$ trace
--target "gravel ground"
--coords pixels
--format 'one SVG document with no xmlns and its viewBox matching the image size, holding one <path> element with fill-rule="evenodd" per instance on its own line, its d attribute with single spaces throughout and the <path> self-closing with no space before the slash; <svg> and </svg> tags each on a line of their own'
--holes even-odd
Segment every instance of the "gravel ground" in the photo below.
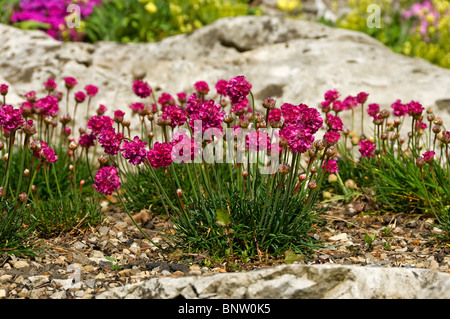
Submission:
<svg viewBox="0 0 450 319">
<path fill-rule="evenodd" d="M 125 218 L 126 214 L 114 209 L 109 209 L 104 223 L 97 228 L 44 240 L 41 245 L 47 247 L 42 253 L 42 257 L 22 258 L 4 253 L 0 258 L 0 299 L 94 299 L 96 295 L 112 288 L 156 277 L 205 276 L 227 271 L 224 265 L 214 264 L 210 267 L 203 267 L 204 256 L 191 254 L 181 261 L 176 258 L 162 254 L 160 250 L 146 240 L 133 224 Z M 354 265 L 365 267 L 410 267 L 430 269 L 450 273 L 450 246 L 430 242 L 432 235 L 441 232 L 435 227 L 433 218 L 404 214 L 375 216 L 363 213 L 366 205 L 362 202 L 357 201 L 347 204 L 331 204 L 323 214 L 326 221 L 325 230 L 317 231 L 314 237 L 323 241 L 326 248 L 318 249 L 309 261 L 298 261 L 307 264 L 328 263 Z M 136 218 L 141 224 L 142 229 L 156 242 L 161 239 L 158 235 L 160 230 L 167 230 L 170 226 L 170 221 L 164 217 L 151 215 L 150 211 L 144 210 Z M 242 265 L 240 271 L 249 271 L 263 267 L 269 267 L 283 263 L 283 259 L 269 263 L 253 263 Z M 366 234 L 375 237 L 371 248 L 364 239 Z"/>
</svg>

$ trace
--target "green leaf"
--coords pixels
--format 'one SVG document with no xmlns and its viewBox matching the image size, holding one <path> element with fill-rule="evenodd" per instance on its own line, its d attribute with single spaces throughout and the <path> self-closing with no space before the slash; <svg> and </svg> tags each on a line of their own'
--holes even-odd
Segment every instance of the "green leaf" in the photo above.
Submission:
<svg viewBox="0 0 450 319">
<path fill-rule="evenodd" d="M 296 261 L 301 261 L 305 258 L 304 255 L 297 254 L 291 250 L 287 250 L 285 253 L 285 257 L 284 262 L 287 264 L 291 264 L 295 262 Z"/>
<path fill-rule="evenodd" d="M 219 226 L 228 227 L 230 223 L 230 216 L 228 212 L 225 210 L 220 208 L 216 210 L 216 222 Z"/>
</svg>

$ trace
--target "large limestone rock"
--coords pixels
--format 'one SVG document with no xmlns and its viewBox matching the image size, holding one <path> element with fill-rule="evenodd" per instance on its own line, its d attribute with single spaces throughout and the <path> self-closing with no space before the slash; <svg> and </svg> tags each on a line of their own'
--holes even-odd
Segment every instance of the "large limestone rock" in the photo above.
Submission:
<svg viewBox="0 0 450 319">
<path fill-rule="evenodd" d="M 150 83 L 157 95 L 166 92 L 173 94 L 182 91 L 191 92 L 194 81 L 203 80 L 208 82 L 213 93 L 216 81 L 221 78 L 228 79 L 237 75 L 245 75 L 251 83 L 258 107 L 264 98 L 271 96 L 277 99 L 278 106 L 287 101 L 294 104 L 303 103 L 316 107 L 322 100 L 324 92 L 335 87 L 344 96 L 364 91 L 370 94 L 368 103 L 377 103 L 387 108 L 397 99 L 407 102 L 413 100 L 420 101 L 426 107 L 433 106 L 439 109 L 439 115 L 448 121 L 450 117 L 450 70 L 435 66 L 424 60 L 396 54 L 376 40 L 362 33 L 332 28 L 312 22 L 264 16 L 260 17 L 242 17 L 222 19 L 191 34 L 172 37 L 158 43 L 142 44 L 123 44 L 100 42 L 95 44 L 77 43 L 60 43 L 38 31 L 23 31 L 0 24 L 0 49 L 2 53 L 0 68 L 0 83 L 10 84 L 9 103 L 19 103 L 22 95 L 31 90 L 44 94 L 42 83 L 49 77 L 57 78 L 60 89 L 64 91 L 62 78 L 69 75 L 77 78 L 80 84 L 76 89 L 81 89 L 87 84 L 99 85 L 99 94 L 95 99 L 96 104 L 105 104 L 111 111 L 120 108 L 126 110 L 128 105 L 139 100 L 132 92 L 131 85 L 135 78 L 144 79 Z"/>
<path fill-rule="evenodd" d="M 196 276 L 173 278 L 156 278 L 107 291 L 97 296 L 98 299 L 170 299 L 175 298 L 198 299 L 333 299 L 389 299 L 438 298 L 445 299 L 450 298 L 448 291 L 440 287 L 449 287 L 450 281 L 450 275 L 430 270 L 416 269 L 344 266 L 324 265 L 283 265 L 276 267 L 241 273 L 218 274 L 204 277 Z"/>
</svg>

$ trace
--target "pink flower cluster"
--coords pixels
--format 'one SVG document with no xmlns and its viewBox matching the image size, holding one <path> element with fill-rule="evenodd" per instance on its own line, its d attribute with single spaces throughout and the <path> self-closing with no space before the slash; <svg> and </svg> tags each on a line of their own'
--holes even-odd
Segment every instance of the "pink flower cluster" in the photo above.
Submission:
<svg viewBox="0 0 450 319">
<path fill-rule="evenodd" d="M 94 184 L 93 185 L 97 192 L 107 195 L 113 195 L 114 191 L 119 189 L 121 184 L 119 176 L 115 167 L 107 166 L 106 167 L 100 168 L 96 175 Z"/>
<path fill-rule="evenodd" d="M 19 128 L 25 122 L 21 115 L 20 110 L 16 109 L 9 105 L 4 104 L 0 109 L 0 126 L 2 126 L 4 130 L 6 130 L 10 132 L 15 130 Z"/>
<path fill-rule="evenodd" d="M 147 144 L 147 143 L 140 140 L 138 136 L 135 136 L 132 141 L 124 140 L 123 141 L 122 147 L 121 152 L 122 150 L 122 156 L 126 159 L 127 159 L 130 164 L 137 165 L 141 164 L 147 157 L 147 151 L 145 148 Z"/>
</svg>

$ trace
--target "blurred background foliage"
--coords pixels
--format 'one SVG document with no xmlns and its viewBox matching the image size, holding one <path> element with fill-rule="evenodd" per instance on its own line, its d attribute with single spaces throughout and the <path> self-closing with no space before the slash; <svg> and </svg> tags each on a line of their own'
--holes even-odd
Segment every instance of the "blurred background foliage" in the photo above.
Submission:
<svg viewBox="0 0 450 319">
<path fill-rule="evenodd" d="M 88 42 L 105 41 L 128 42 L 154 42 L 173 35 L 191 32 L 220 18 L 244 15 L 264 15 L 262 4 L 269 1 L 231 0 L 58 0 L 0 0 L 0 23 L 9 24 L 25 29 L 42 29 L 55 38 L 65 41 L 83 41 Z M 331 19 L 326 14 L 314 19 L 330 26 L 363 32 L 377 39 L 396 52 L 425 59 L 441 67 L 450 68 L 450 0 L 332 0 L 321 2 L 326 3 L 321 10 L 333 12 L 335 18 Z M 303 11 L 306 1 L 296 0 L 273 0 L 279 11 L 292 18 L 304 18 Z M 78 4 L 81 9 L 80 29 L 67 29 L 67 20 L 71 16 L 67 10 L 68 4 Z M 374 12 L 367 9 L 374 4 L 380 8 L 380 27 L 370 27 L 367 22 Z"/>
</svg>

